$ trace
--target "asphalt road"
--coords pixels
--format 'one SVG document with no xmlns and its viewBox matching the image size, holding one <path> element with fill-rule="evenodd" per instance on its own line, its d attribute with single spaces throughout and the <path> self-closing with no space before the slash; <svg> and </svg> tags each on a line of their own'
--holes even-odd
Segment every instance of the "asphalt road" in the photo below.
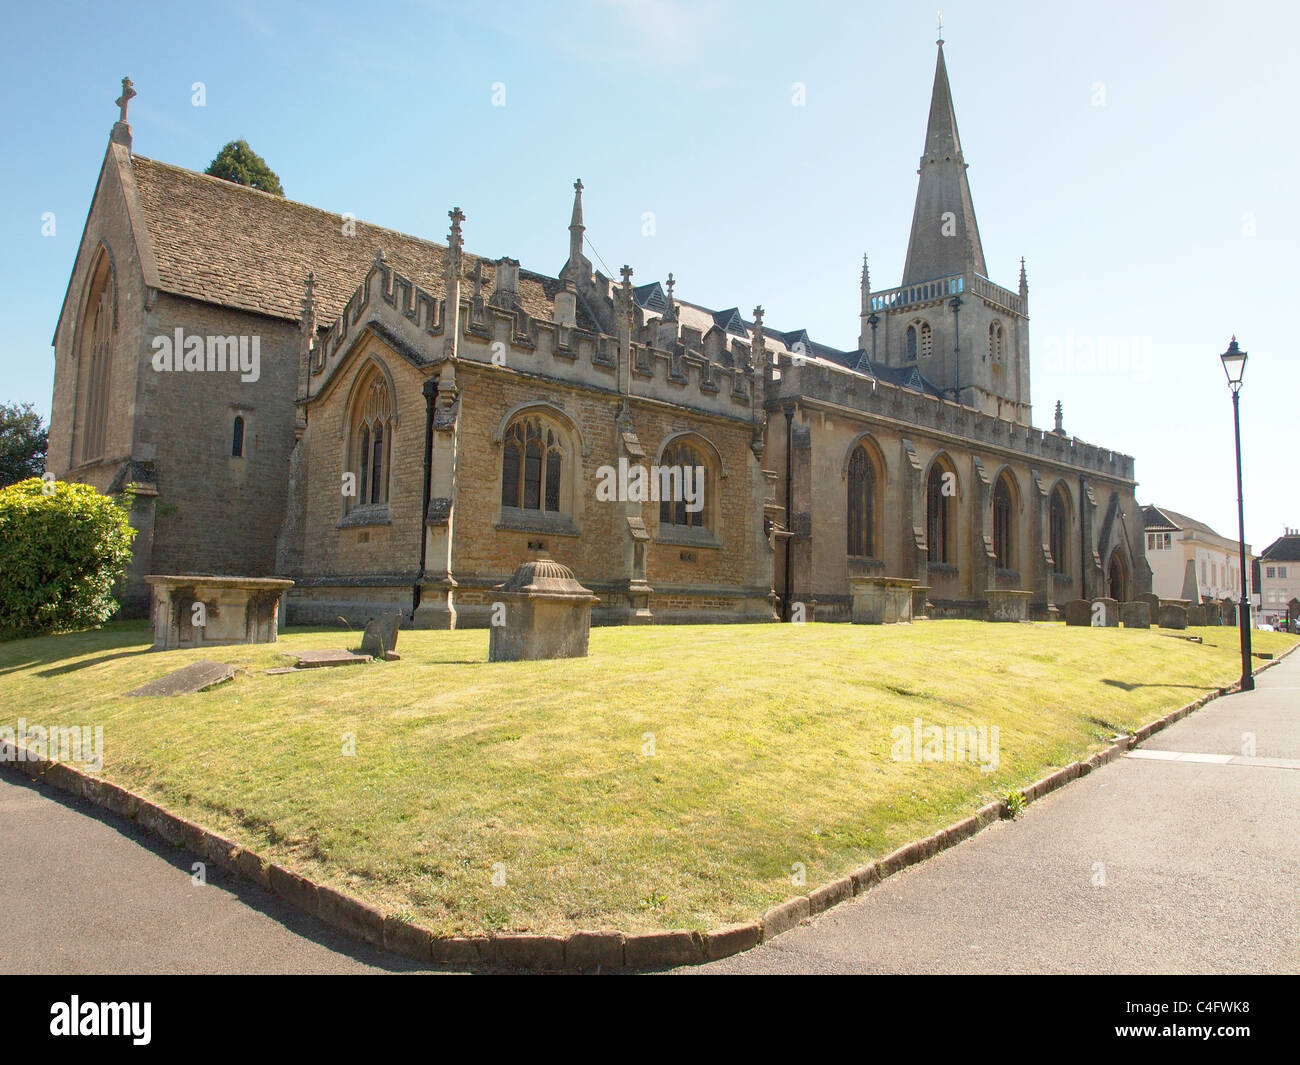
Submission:
<svg viewBox="0 0 1300 1065">
<path fill-rule="evenodd" d="M 1300 906 L 1295 885 L 1300 849 L 1294 814 L 1300 807 L 1300 657 L 1298 653 L 1260 677 L 1257 692 L 1218 699 L 1146 743 L 1139 755 L 1123 758 L 1030 805 L 1018 821 L 1002 823 L 749 953 L 683 973 L 835 973 L 1300 972 Z M 4 772 L 0 785 L 0 973 L 332 973 L 416 971 L 418 967 L 340 935 L 255 887 L 210 866 L 206 885 L 194 886 L 190 869 L 196 859 L 87 804 Z"/>
</svg>

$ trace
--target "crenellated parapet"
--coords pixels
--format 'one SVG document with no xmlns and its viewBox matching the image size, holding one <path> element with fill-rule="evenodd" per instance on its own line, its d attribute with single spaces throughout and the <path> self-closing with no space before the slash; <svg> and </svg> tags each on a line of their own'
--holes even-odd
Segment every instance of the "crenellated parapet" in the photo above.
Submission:
<svg viewBox="0 0 1300 1065">
<path fill-rule="evenodd" d="M 576 324 L 563 308 L 549 321 L 533 316 L 516 300 L 484 297 L 477 282 L 471 293 L 461 297 L 456 360 L 542 376 L 572 384 L 603 389 L 618 389 L 619 337 Z M 666 332 L 659 321 L 637 314 L 630 339 L 629 397 L 657 400 L 744 421 L 751 421 L 755 379 L 748 343 L 741 338 L 679 325 Z M 448 318 L 445 294 L 428 291 L 394 270 L 380 254 L 335 321 L 304 346 L 303 359 L 307 371 L 305 398 L 318 394 L 364 333 L 373 332 L 416 366 L 435 367 L 449 358 L 444 342 Z"/>
<path fill-rule="evenodd" d="M 823 360 L 801 362 L 784 357 L 777 359 L 781 377 L 769 386 L 768 409 L 779 408 L 782 403 L 797 400 L 876 416 L 960 440 L 963 447 L 985 446 L 1010 451 L 1026 458 L 1068 466 L 1123 481 L 1134 480 L 1134 458 L 1060 433 L 1019 424 L 949 400 L 871 378 Z"/>
</svg>

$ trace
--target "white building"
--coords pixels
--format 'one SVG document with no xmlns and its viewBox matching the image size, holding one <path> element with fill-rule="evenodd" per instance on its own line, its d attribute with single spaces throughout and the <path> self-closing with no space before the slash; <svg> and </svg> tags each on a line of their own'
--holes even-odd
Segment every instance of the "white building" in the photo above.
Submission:
<svg viewBox="0 0 1300 1065">
<path fill-rule="evenodd" d="M 1240 600 L 1241 578 L 1239 541 L 1221 535 L 1203 523 L 1167 508 L 1148 505 L 1143 508 L 1146 558 L 1152 572 L 1152 591 L 1163 599 L 1194 598 L 1201 603 L 1207 598 Z M 1189 594 L 1189 562 L 1195 577 L 1195 596 Z M 1247 565 L 1251 559 L 1250 548 L 1247 544 Z"/>
<path fill-rule="evenodd" d="M 1300 530 L 1289 528 L 1262 553 L 1255 564 L 1257 594 L 1254 598 L 1256 615 L 1259 622 L 1278 626 L 1286 619 L 1287 605 L 1291 600 L 1300 598 Z"/>
</svg>

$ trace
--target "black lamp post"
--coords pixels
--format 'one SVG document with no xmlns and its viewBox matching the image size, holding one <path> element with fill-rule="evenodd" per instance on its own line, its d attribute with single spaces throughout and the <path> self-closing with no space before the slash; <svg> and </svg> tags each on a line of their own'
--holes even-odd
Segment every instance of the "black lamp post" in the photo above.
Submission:
<svg viewBox="0 0 1300 1065">
<path fill-rule="evenodd" d="M 1252 667 L 1249 589 L 1247 560 L 1244 536 L 1244 510 L 1242 480 L 1239 404 L 1239 397 L 1248 352 L 1240 350 L 1234 334 L 1227 350 L 1220 356 L 1233 397 L 1239 527 L 1239 546 L 1241 569 L 1241 600 L 1239 610 L 1240 638 L 1242 661 L 1241 691 L 1255 690 Z"/>
</svg>

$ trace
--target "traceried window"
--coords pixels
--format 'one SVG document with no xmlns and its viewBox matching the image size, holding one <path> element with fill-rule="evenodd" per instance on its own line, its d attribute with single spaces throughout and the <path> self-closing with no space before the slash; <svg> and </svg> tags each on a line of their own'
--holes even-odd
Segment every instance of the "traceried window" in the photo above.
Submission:
<svg viewBox="0 0 1300 1065">
<path fill-rule="evenodd" d="M 989 327 L 988 353 L 990 358 L 999 362 L 1003 356 L 1004 332 L 1002 324 L 999 320 L 994 320 Z"/>
<path fill-rule="evenodd" d="M 1049 543 L 1054 573 L 1065 575 L 1068 571 L 1068 545 L 1069 511 L 1064 490 L 1059 484 L 1052 494 L 1049 513 Z"/>
<path fill-rule="evenodd" d="M 855 557 L 876 557 L 875 528 L 877 481 L 875 465 L 865 444 L 858 444 L 854 449 L 848 464 L 847 533 L 847 550 L 849 555 Z"/>
<path fill-rule="evenodd" d="M 559 514 L 561 510 L 565 457 L 563 436 L 555 427 L 539 416 L 534 415 L 517 419 L 508 428 L 503 439 L 503 470 L 501 503 L 504 508 Z"/>
<path fill-rule="evenodd" d="M 953 505 L 956 476 L 939 461 L 932 465 L 927 481 L 927 535 L 928 559 L 930 563 L 951 563 L 955 557 L 952 545 Z"/>
<path fill-rule="evenodd" d="M 993 530 L 994 552 L 997 566 L 1002 569 L 1014 569 L 1013 516 L 1014 512 L 1012 491 L 1006 474 L 1000 476 L 995 487 L 993 502 Z"/>
<path fill-rule="evenodd" d="M 80 422 L 79 457 L 82 462 L 100 457 L 105 449 L 111 362 L 111 347 L 114 330 L 114 292 L 111 266 L 107 254 L 101 254 L 94 271 L 80 334 L 80 350 L 78 376 L 82 407 Z"/>
<path fill-rule="evenodd" d="M 712 486 L 709 482 L 709 464 L 702 450 L 687 439 L 677 439 L 665 448 L 658 462 L 660 479 L 660 527 L 671 526 L 689 528 L 708 528 L 707 514 Z M 694 500 L 686 499 L 688 483 Z"/>
<path fill-rule="evenodd" d="M 351 435 L 350 468 L 355 476 L 357 489 L 356 505 L 375 505 L 388 503 L 392 440 L 392 399 L 386 378 L 378 369 L 372 369 L 362 384 L 355 410 Z"/>
</svg>

